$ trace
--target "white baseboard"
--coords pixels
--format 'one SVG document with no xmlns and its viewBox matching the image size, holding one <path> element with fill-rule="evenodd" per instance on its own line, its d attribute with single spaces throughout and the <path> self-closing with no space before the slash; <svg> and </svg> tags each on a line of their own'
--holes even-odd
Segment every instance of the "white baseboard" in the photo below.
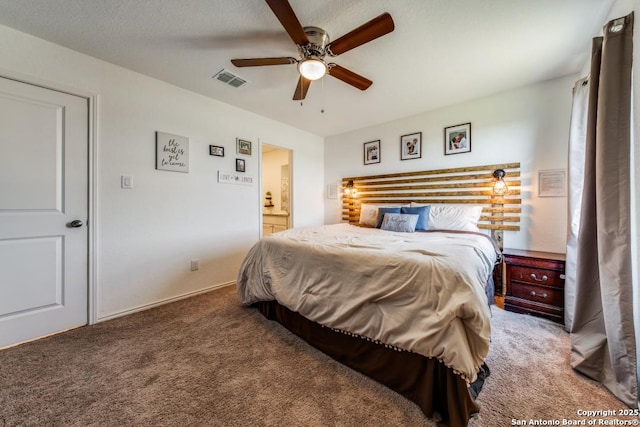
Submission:
<svg viewBox="0 0 640 427">
<path fill-rule="evenodd" d="M 160 306 L 205 293 L 218 289 L 230 286 L 235 285 L 237 281 L 231 281 L 210 286 L 202 289 L 177 296 L 165 299 L 152 303 L 143 305 L 119 312 L 98 318 L 96 323 L 102 322 L 146 310 Z"/>
</svg>

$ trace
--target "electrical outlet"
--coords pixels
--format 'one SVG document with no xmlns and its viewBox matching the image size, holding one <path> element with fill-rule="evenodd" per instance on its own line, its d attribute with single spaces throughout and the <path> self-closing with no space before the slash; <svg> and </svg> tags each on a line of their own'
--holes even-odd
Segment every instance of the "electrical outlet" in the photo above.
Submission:
<svg viewBox="0 0 640 427">
<path fill-rule="evenodd" d="M 190 263 L 190 265 L 191 271 L 195 271 L 199 270 L 199 260 L 197 259 L 192 259 Z"/>
</svg>

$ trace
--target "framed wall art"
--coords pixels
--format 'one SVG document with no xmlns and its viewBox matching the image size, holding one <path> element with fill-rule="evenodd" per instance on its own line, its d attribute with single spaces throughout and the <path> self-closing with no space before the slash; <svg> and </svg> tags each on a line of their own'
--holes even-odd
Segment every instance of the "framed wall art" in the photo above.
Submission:
<svg viewBox="0 0 640 427">
<path fill-rule="evenodd" d="M 251 141 L 245 140 L 238 138 L 237 139 L 237 154 L 250 155 L 252 154 L 252 145 Z"/>
<path fill-rule="evenodd" d="M 566 169 L 553 169 L 551 170 L 538 170 L 538 197 L 566 197 Z"/>
<path fill-rule="evenodd" d="M 380 140 L 373 141 L 364 143 L 364 164 L 366 165 L 371 164 L 380 163 L 381 159 L 380 150 Z"/>
<path fill-rule="evenodd" d="M 444 147 L 445 155 L 456 154 L 471 152 L 471 123 L 465 123 L 444 128 Z"/>
<path fill-rule="evenodd" d="M 210 153 L 212 156 L 224 157 L 224 147 L 221 146 L 209 145 Z"/>
<path fill-rule="evenodd" d="M 187 173 L 189 172 L 189 138 L 157 131 L 156 134 L 156 170 L 173 171 Z"/>
<path fill-rule="evenodd" d="M 401 160 L 405 160 L 421 158 L 421 141 L 422 133 L 420 132 L 410 134 L 401 136 L 400 139 L 400 144 Z"/>
<path fill-rule="evenodd" d="M 236 159 L 236 172 L 244 172 L 246 171 L 245 166 L 245 160 L 243 159 Z"/>
</svg>

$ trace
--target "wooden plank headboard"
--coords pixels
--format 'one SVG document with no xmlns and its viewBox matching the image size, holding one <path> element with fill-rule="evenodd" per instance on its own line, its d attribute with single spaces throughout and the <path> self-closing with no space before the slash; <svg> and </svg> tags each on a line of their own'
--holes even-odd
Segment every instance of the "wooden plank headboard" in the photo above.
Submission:
<svg viewBox="0 0 640 427">
<path fill-rule="evenodd" d="M 445 169 L 342 178 L 343 193 L 349 181 L 353 181 L 357 194 L 354 198 L 343 196 L 342 205 L 342 219 L 351 223 L 359 222 L 360 208 L 361 203 L 384 204 L 406 204 L 412 202 L 426 204 L 439 204 L 446 203 L 483 205 L 483 210 L 478 225 L 481 229 L 518 231 L 521 211 L 520 186 L 520 163 L 497 164 Z M 495 179 L 492 172 L 497 169 L 503 169 L 506 173 L 504 179 L 508 186 L 508 193 L 503 196 L 494 196 L 492 190 Z"/>
</svg>

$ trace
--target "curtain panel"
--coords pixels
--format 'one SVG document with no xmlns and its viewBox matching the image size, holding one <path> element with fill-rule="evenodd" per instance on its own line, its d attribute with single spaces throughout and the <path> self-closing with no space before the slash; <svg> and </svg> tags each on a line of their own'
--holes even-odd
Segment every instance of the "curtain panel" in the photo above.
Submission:
<svg viewBox="0 0 640 427">
<path fill-rule="evenodd" d="M 565 328 L 569 333 L 572 329 L 573 315 L 575 310 L 577 263 L 577 248 L 581 214 L 585 161 L 585 149 L 589 92 L 589 76 L 577 81 L 573 89 L 573 100 L 570 125 L 568 167 L 569 167 L 568 214 L 567 240 L 565 274 Z"/>
<path fill-rule="evenodd" d="M 637 363 L 634 324 L 633 292 L 631 256 L 631 157 L 631 97 L 633 14 L 611 21 L 604 26 L 603 36 L 593 40 L 590 72 L 587 89 L 583 88 L 584 81 L 579 81 L 574 89 L 574 105 L 572 115 L 569 158 L 570 206 L 569 231 L 567 249 L 566 327 L 571 334 L 572 349 L 571 364 L 578 371 L 601 382 L 624 403 L 633 407 L 637 406 L 638 390 Z"/>
</svg>

